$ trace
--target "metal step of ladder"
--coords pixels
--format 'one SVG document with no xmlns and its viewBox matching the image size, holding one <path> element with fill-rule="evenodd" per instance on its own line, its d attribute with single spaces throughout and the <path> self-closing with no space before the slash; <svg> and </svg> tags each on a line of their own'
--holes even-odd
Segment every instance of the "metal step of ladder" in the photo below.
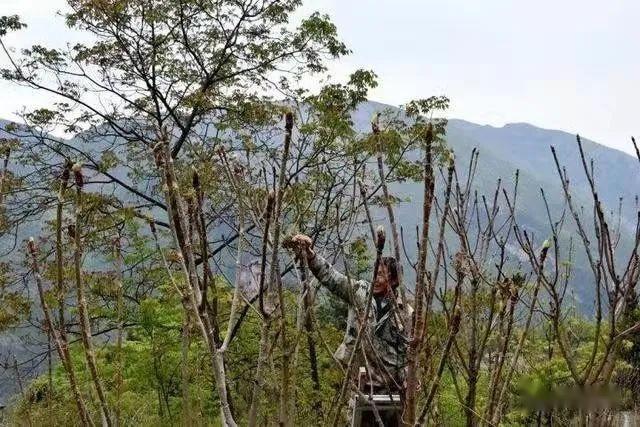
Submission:
<svg viewBox="0 0 640 427">
<path fill-rule="evenodd" d="M 385 427 L 395 427 L 400 425 L 400 418 L 402 411 L 402 405 L 399 394 L 369 394 L 368 388 L 366 382 L 366 371 L 364 367 L 360 367 L 358 378 L 358 388 L 362 393 L 355 393 L 351 400 L 351 404 L 353 408 L 351 427 L 361 427 L 378 426 L 375 416 L 374 406 L 383 421 Z"/>
</svg>

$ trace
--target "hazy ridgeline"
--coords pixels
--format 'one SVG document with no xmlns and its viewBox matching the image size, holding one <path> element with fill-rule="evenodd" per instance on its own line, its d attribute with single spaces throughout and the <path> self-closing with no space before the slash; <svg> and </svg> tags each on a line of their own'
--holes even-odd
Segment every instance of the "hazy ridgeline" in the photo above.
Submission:
<svg viewBox="0 0 640 427">
<path fill-rule="evenodd" d="M 640 329 L 636 286 L 640 272 L 637 192 L 640 170 L 637 158 L 567 134 L 515 123 L 499 129 L 446 118 L 449 99 L 440 96 L 410 101 L 399 109 L 367 101 L 368 91 L 378 84 L 374 72 L 357 69 L 345 83 L 326 83 L 313 92 L 302 85 L 310 77 L 324 82 L 326 63 L 349 53 L 329 19 L 318 13 L 300 21 L 297 1 L 130 1 L 70 2 L 69 26 L 92 35 L 93 43 L 59 50 L 38 46 L 16 53 L 4 36 L 23 27 L 18 17 L 0 18 L 0 42 L 10 62 L 1 75 L 5 80 L 56 96 L 49 108 L 24 112 L 22 124 L 2 123 L 0 186 L 0 307 L 3 419 L 7 424 L 158 425 L 345 425 L 350 417 L 347 401 L 356 392 L 352 366 L 342 366 L 331 355 L 342 339 L 346 313 L 345 304 L 317 287 L 309 272 L 281 245 L 292 233 L 306 233 L 314 239 L 315 249 L 352 278 L 372 278 L 374 227 L 384 225 L 388 236 L 386 253 L 402 260 L 402 295 L 416 310 L 405 322 L 410 339 L 402 418 L 407 425 L 608 424 L 623 411 L 638 410 L 639 394 Z M 363 352 L 373 352 L 363 339 Z"/>
</svg>

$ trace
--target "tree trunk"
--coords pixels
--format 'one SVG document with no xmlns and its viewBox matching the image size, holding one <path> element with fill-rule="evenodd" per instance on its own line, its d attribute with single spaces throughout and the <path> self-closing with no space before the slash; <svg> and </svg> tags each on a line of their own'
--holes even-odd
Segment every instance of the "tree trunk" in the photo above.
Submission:
<svg viewBox="0 0 640 427">
<path fill-rule="evenodd" d="M 117 300 L 116 304 L 117 318 L 117 328 L 118 326 L 116 341 L 116 363 L 117 367 L 116 372 L 116 395 L 115 418 L 114 422 L 116 426 L 122 426 L 121 413 L 121 401 L 123 384 L 124 372 L 123 350 L 122 348 L 124 336 L 124 277 L 124 263 L 122 255 L 120 236 L 116 240 L 116 246 L 117 290 Z"/>
<path fill-rule="evenodd" d="M 85 291 L 84 283 L 82 279 L 82 251 L 81 236 L 82 232 L 81 219 L 82 193 L 82 182 L 81 171 L 78 167 L 78 165 L 74 165 L 74 172 L 76 176 L 76 185 L 75 230 L 73 231 L 74 247 L 74 269 L 78 308 L 80 331 L 86 359 L 92 381 L 98 397 L 101 410 L 102 420 L 103 425 L 110 427 L 112 424 L 110 417 L 105 395 L 99 375 L 92 341 L 92 337 L 88 307 Z"/>
<path fill-rule="evenodd" d="M 430 219 L 434 189 L 434 179 L 432 165 L 432 151 L 431 153 L 433 134 L 430 124 L 426 136 L 424 166 L 423 212 L 418 264 L 416 276 L 414 318 L 411 330 L 411 337 L 407 354 L 407 373 L 403 419 L 406 425 L 414 426 L 416 418 L 417 392 L 419 383 L 420 369 L 419 357 L 423 346 L 424 337 L 425 319 L 426 314 L 424 304 L 425 292 L 426 266 L 429 241 Z"/>
<path fill-rule="evenodd" d="M 380 184 L 383 192 L 384 202 L 389 220 L 392 236 L 394 255 L 397 261 L 397 269 L 400 294 L 404 307 L 408 310 L 408 305 L 406 297 L 405 286 L 403 280 L 403 263 L 401 262 L 400 241 L 393 206 L 386 182 L 386 178 L 384 170 L 382 143 L 380 139 L 379 118 L 379 113 L 372 123 L 372 129 L 377 145 L 377 162 Z M 404 314 L 401 318 L 407 323 L 411 321 Z M 408 328 L 408 324 L 404 326 Z"/>
<path fill-rule="evenodd" d="M 32 267 L 34 274 L 41 306 L 45 317 L 45 321 L 48 329 L 52 335 L 59 356 L 65 369 L 78 411 L 81 420 L 83 425 L 92 427 L 94 424 L 89 415 L 83 398 L 78 387 L 73 366 L 68 350 L 68 344 L 65 337 L 56 330 L 51 316 L 49 307 L 46 299 L 39 265 L 37 257 L 37 251 L 35 245 L 35 241 L 31 238 L 28 244 Z"/>
</svg>

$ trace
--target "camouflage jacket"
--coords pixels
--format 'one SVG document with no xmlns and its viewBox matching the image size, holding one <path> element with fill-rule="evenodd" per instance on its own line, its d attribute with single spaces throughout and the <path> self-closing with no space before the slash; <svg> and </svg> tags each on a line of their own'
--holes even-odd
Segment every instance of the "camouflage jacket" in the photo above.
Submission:
<svg viewBox="0 0 640 427">
<path fill-rule="evenodd" d="M 368 321 L 364 332 L 372 339 L 362 341 L 369 363 L 375 366 L 381 363 L 386 371 L 402 382 L 406 361 L 406 351 L 408 342 L 400 316 L 394 309 L 393 302 L 385 298 L 378 300 L 372 298 Z M 313 259 L 309 260 L 309 268 L 320 283 L 334 294 L 346 302 L 349 306 L 347 322 L 347 328 L 343 341 L 334 355 L 343 364 L 347 364 L 354 347 L 360 325 L 358 318 L 364 316 L 365 312 L 370 283 L 363 280 L 348 280 L 346 276 L 337 271 L 320 255 L 316 255 Z"/>
</svg>

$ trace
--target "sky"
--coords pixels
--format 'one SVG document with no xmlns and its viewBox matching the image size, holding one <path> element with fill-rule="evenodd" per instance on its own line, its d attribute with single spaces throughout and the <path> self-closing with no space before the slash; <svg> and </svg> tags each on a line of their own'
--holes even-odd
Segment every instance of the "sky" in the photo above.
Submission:
<svg viewBox="0 0 640 427">
<path fill-rule="evenodd" d="M 331 75 L 340 81 L 357 68 L 371 69 L 378 74 L 380 85 L 369 95 L 372 100 L 397 105 L 433 95 L 447 95 L 451 100 L 450 117 L 499 127 L 507 123 L 526 122 L 543 128 L 564 130 L 631 153 L 630 135 L 640 135 L 640 2 L 636 0 L 541 0 L 533 1 L 509 0 L 306 0 L 303 13 L 319 10 L 328 13 L 337 26 L 340 36 L 354 53 L 330 66 Z M 69 32 L 55 12 L 64 8 L 65 0 L 0 0 L 0 15 L 18 13 L 30 27 L 9 38 L 9 44 L 22 47 L 35 43 L 61 45 L 80 36 Z M 12 87 L 0 80 L 0 118 L 13 119 L 22 106 L 42 106 L 51 101 L 45 96 Z"/>
</svg>

